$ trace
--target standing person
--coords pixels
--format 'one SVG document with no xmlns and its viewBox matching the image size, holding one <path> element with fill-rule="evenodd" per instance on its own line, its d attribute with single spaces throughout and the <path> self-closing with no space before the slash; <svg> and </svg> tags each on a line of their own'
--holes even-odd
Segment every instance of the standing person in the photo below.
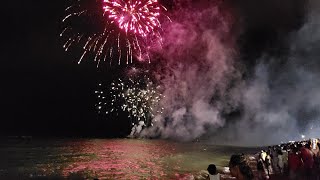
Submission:
<svg viewBox="0 0 320 180">
<path fill-rule="evenodd" d="M 283 154 L 281 150 L 282 149 L 278 149 L 278 154 L 277 152 L 278 156 L 278 164 L 279 172 L 282 174 L 284 171 L 284 159 L 283 161 L 284 157 L 283 159 Z"/>
<path fill-rule="evenodd" d="M 265 174 L 264 162 L 261 155 L 263 153 L 259 154 L 259 157 L 257 163 L 257 180 L 262 180 L 266 179 Z"/>
<path fill-rule="evenodd" d="M 270 156 L 266 153 L 268 152 L 262 150 L 260 156 L 261 154 L 261 159 L 262 159 L 265 173 L 267 176 L 267 180 L 270 176 L 271 166 Z"/>
<path fill-rule="evenodd" d="M 311 148 L 311 150 L 315 156 L 316 155 L 319 153 L 319 147 L 317 145 L 318 141 L 319 140 L 314 138 L 312 139 L 311 140 L 311 146 L 310 144 Z"/>
<path fill-rule="evenodd" d="M 288 171 L 288 148 L 286 144 L 283 148 L 282 152 L 283 154 L 283 162 L 284 166 L 283 171 L 286 175 Z"/>
<path fill-rule="evenodd" d="M 298 153 L 298 148 L 293 145 L 289 154 L 288 155 L 288 162 L 289 174 L 289 178 L 292 179 L 298 179 L 298 178 L 300 175 L 300 173 L 302 165 L 302 161 Z"/>
<path fill-rule="evenodd" d="M 232 155 L 229 162 L 229 167 L 231 175 L 237 179 L 238 180 L 253 180 L 254 176 L 253 177 L 253 173 L 244 155 Z"/>
<path fill-rule="evenodd" d="M 214 164 L 210 164 L 207 169 L 209 173 L 209 176 L 210 180 L 220 180 L 220 174 L 218 173 L 217 172 L 216 166 Z"/>
<path fill-rule="evenodd" d="M 270 152 L 269 149 L 266 157 L 265 160 L 265 166 L 267 170 L 268 176 L 271 177 L 269 176 L 273 174 L 273 171 L 271 163 L 272 162 L 271 159 Z"/>
<path fill-rule="evenodd" d="M 314 158 L 314 162 L 315 176 L 316 178 L 314 179 L 319 180 L 320 180 L 320 153 L 319 150 L 317 154 L 315 154 Z M 318 149 L 320 148 L 320 144 L 318 141 L 317 145 Z"/>
<path fill-rule="evenodd" d="M 277 154 L 278 150 L 277 152 L 278 148 L 276 146 L 273 146 L 272 150 L 271 148 L 271 154 L 270 154 L 272 161 L 272 163 L 273 173 L 276 174 L 279 172 L 278 163 L 279 159 L 278 161 L 278 152 Z"/>
<path fill-rule="evenodd" d="M 301 153 L 301 158 L 303 162 L 303 174 L 304 178 L 309 179 L 311 179 L 312 175 L 312 173 L 314 162 L 314 155 L 312 151 L 311 150 L 311 145 L 309 141 L 305 146 L 300 149 Z"/>
</svg>

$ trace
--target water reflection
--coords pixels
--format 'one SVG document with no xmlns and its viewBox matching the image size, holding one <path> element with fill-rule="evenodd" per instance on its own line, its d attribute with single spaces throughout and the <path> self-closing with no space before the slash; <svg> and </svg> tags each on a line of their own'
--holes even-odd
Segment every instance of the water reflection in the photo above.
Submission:
<svg viewBox="0 0 320 180">
<path fill-rule="evenodd" d="M 207 165 L 214 162 L 217 166 L 225 166 L 231 154 L 242 152 L 250 152 L 251 149 L 209 145 L 198 143 L 176 143 L 168 141 L 152 140 L 116 139 L 112 140 L 96 139 L 61 139 L 59 140 L 33 140 L 29 142 L 4 142 L 0 144 L 4 148 L 0 148 L 0 179 L 6 178 L 4 179 L 18 179 L 43 177 L 56 178 L 61 179 L 61 177 L 79 179 L 91 179 L 95 178 L 104 179 L 177 179 L 194 174 L 202 170 L 206 169 Z"/>
<path fill-rule="evenodd" d="M 94 176 L 105 179 L 121 179 L 119 178 L 129 179 L 154 178 L 165 178 L 168 174 L 166 165 L 163 161 L 163 158 L 167 156 L 172 156 L 175 151 L 174 145 L 159 141 L 156 143 L 152 141 L 132 140 L 114 140 L 110 141 L 100 140 L 93 140 L 95 141 L 83 142 L 73 147 L 72 152 L 79 152 L 73 157 L 75 162 L 69 164 L 63 171 L 63 175 L 67 176 L 72 173 L 83 172 L 90 172 Z"/>
</svg>

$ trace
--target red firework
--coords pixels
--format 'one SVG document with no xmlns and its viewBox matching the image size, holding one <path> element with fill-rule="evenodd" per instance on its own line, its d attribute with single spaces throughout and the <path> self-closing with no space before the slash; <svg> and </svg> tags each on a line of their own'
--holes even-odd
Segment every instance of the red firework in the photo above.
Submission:
<svg viewBox="0 0 320 180">
<path fill-rule="evenodd" d="M 119 65 L 123 60 L 128 64 L 133 62 L 133 58 L 140 61 L 147 60 L 150 62 L 149 51 L 149 47 L 155 44 L 162 46 L 160 17 L 164 17 L 161 12 L 166 11 L 165 7 L 161 6 L 156 0 L 71 0 L 71 5 L 66 10 L 66 15 L 63 20 L 64 28 L 60 36 L 65 37 L 64 49 L 67 51 L 76 44 L 81 47 L 80 51 L 82 54 L 78 62 L 79 64 L 83 59 L 84 57 L 94 55 L 94 61 L 96 61 L 98 67 L 101 61 L 109 61 L 110 65 L 117 61 Z"/>
<path fill-rule="evenodd" d="M 104 0 L 104 4 L 103 8 L 106 14 L 107 13 L 109 18 L 115 21 L 118 25 L 120 29 L 125 30 L 126 33 L 129 32 L 140 35 L 146 37 L 150 33 L 154 31 L 154 29 L 160 27 L 160 23 L 158 19 L 160 15 L 160 7 L 157 0 Z"/>
</svg>

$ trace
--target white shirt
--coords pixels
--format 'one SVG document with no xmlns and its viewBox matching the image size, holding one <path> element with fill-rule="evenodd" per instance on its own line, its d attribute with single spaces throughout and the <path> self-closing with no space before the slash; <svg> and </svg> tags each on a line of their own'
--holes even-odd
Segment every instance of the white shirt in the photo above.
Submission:
<svg viewBox="0 0 320 180">
<path fill-rule="evenodd" d="M 213 175 L 209 174 L 210 180 L 220 180 L 220 174 L 218 173 L 215 175 Z"/>
</svg>

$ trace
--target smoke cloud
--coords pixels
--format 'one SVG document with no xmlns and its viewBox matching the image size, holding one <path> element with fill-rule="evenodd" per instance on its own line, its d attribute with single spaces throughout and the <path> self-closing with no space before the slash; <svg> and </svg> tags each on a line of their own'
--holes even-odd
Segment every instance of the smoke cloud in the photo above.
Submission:
<svg viewBox="0 0 320 180">
<path fill-rule="evenodd" d="M 162 54 L 163 58 L 166 59 L 165 70 L 158 74 L 158 80 L 164 89 L 163 94 L 165 97 L 162 101 L 161 105 L 165 108 L 163 114 L 157 116 L 154 120 L 154 126 L 143 133 L 143 134 L 156 133 L 153 135 L 165 138 L 171 138 L 186 141 L 192 140 L 201 136 L 209 131 L 213 131 L 225 125 L 225 120 L 222 116 L 224 111 L 231 109 L 234 103 L 228 104 L 228 99 L 227 90 L 231 85 L 231 80 L 236 78 L 240 75 L 235 67 L 234 60 L 235 53 L 233 40 L 230 34 L 230 27 L 233 23 L 227 15 L 222 15 L 217 5 L 209 8 L 199 10 L 195 9 L 178 12 L 180 18 L 175 19 L 166 29 Z M 188 11 L 194 12 L 190 15 Z"/>
<path fill-rule="evenodd" d="M 165 110 L 162 114 L 155 117 L 153 127 L 144 130 L 141 135 L 189 141 L 198 138 L 208 139 L 215 143 L 245 145 L 262 145 L 279 143 L 285 141 L 300 139 L 303 133 L 307 137 L 320 136 L 320 125 L 319 121 L 320 115 L 320 63 L 318 59 L 320 55 L 320 17 L 318 9 L 319 5 L 316 1 L 310 1 L 307 19 L 300 29 L 291 33 L 285 38 L 289 45 L 288 52 L 281 56 L 276 56 L 267 52 L 263 52 L 252 69 L 253 73 L 247 72 L 251 68 L 247 68 L 237 48 L 236 40 L 239 35 L 233 31 L 235 24 L 234 19 L 217 5 L 199 9 L 193 9 L 190 15 L 190 9 L 178 12 L 176 17 L 166 29 L 163 49 L 160 53 L 166 61 L 163 70 L 156 75 L 163 88 L 163 93 L 165 97 L 161 103 Z M 244 74 L 251 74 L 245 77 Z M 236 116 L 231 115 L 236 112 Z"/>
<path fill-rule="evenodd" d="M 311 0 L 312 7 L 309 11 L 306 22 L 298 31 L 292 32 L 289 36 L 289 44 L 290 42 L 288 56 L 279 58 L 265 54 L 258 61 L 259 63 L 255 67 L 254 76 L 245 81 L 246 85 L 242 87 L 239 86 L 239 93 L 243 95 L 241 101 L 243 112 L 243 116 L 234 123 L 229 124 L 229 127 L 222 131 L 219 139 L 227 139 L 233 143 L 240 144 L 249 144 L 254 145 L 279 143 L 282 141 L 286 142 L 290 140 L 300 140 L 302 134 L 309 138 L 316 136 L 320 138 L 320 113 L 319 109 L 320 105 L 320 70 L 319 72 L 320 64 L 319 60 L 320 52 L 320 48 L 319 44 L 320 40 L 320 16 L 318 7 Z"/>
</svg>

